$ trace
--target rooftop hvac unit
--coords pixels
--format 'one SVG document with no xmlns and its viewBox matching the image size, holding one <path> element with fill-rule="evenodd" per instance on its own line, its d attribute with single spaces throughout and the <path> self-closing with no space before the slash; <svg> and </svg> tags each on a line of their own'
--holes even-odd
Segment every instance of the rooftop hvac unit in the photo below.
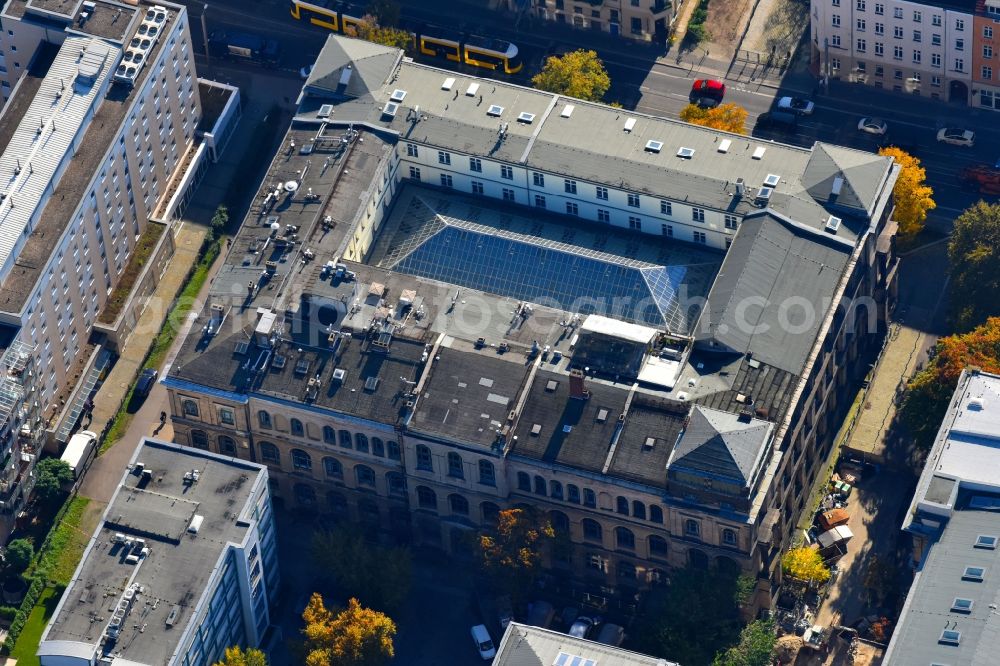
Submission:
<svg viewBox="0 0 1000 666">
<path fill-rule="evenodd" d="M 442 84 L 441 89 L 449 92 L 454 85 L 456 80 L 454 77 L 447 77 Z"/>
<path fill-rule="evenodd" d="M 468 87 L 465 93 L 466 95 L 471 97 L 476 95 L 479 89 L 480 85 L 479 83 L 473 82 Z"/>
<path fill-rule="evenodd" d="M 635 118 L 628 118 L 624 124 L 623 131 L 631 133 L 637 122 Z"/>
</svg>

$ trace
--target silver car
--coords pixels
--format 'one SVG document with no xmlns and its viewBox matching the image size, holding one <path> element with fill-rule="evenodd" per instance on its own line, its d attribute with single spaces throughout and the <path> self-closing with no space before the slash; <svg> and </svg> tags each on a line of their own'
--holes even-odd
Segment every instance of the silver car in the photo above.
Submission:
<svg viewBox="0 0 1000 666">
<path fill-rule="evenodd" d="M 961 128 L 942 128 L 937 134 L 937 141 L 958 146 L 973 147 L 975 139 L 975 132 Z"/>
<path fill-rule="evenodd" d="M 887 131 L 887 123 L 883 120 L 876 118 L 871 118 L 867 117 L 860 120 L 857 126 L 858 130 L 873 135 L 885 135 Z"/>
</svg>

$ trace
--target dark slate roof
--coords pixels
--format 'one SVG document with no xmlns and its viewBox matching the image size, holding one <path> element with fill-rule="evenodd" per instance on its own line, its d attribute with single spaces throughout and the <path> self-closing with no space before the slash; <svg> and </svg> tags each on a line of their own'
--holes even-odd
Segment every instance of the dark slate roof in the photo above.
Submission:
<svg viewBox="0 0 1000 666">
<path fill-rule="evenodd" d="M 801 372 L 848 262 L 851 247 L 823 237 L 820 232 L 804 229 L 770 214 L 746 218 L 734 240 L 711 291 L 698 328 L 700 332 L 697 341 L 702 349 L 752 355 L 754 360 L 794 374 Z"/>
<path fill-rule="evenodd" d="M 315 63 L 305 86 L 307 94 L 326 94 L 333 93 L 339 96 L 351 98 L 358 98 L 369 95 L 383 85 L 395 67 L 401 55 L 399 50 L 358 39 L 345 38 L 337 40 L 327 40 Z M 340 86 L 341 76 L 346 67 L 351 67 L 353 71 L 346 86 Z"/>
<path fill-rule="evenodd" d="M 869 212 L 868 209 L 889 173 L 892 165 L 886 163 L 884 158 L 872 153 L 829 144 L 815 144 L 802 177 L 802 181 L 810 195 L 819 202 L 850 210 L 856 214 Z M 832 189 L 834 182 L 839 176 L 843 181 L 839 195 L 832 196 Z"/>
<path fill-rule="evenodd" d="M 681 435 L 668 464 L 669 468 L 680 468 L 736 480 L 746 488 L 754 476 L 773 430 L 773 423 L 753 418 L 741 420 L 739 415 L 715 410 L 696 405 L 691 412 L 688 424 Z"/>
</svg>

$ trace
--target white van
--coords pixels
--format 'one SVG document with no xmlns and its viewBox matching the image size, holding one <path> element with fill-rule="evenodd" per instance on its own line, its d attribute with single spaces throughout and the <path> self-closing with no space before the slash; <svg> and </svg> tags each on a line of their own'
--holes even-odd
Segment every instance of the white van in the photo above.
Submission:
<svg viewBox="0 0 1000 666">
<path fill-rule="evenodd" d="M 483 660 L 490 660 L 495 656 L 496 651 L 485 625 L 476 625 L 471 628 L 471 635 L 476 645 L 477 650 Z"/>
</svg>

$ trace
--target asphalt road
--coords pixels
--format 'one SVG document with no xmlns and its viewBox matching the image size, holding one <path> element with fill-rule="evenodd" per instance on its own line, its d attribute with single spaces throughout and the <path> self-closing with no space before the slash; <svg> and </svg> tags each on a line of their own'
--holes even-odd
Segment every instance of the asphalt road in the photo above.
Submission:
<svg viewBox="0 0 1000 666">
<path fill-rule="evenodd" d="M 954 217 L 980 197 L 960 184 L 959 174 L 969 164 L 995 162 L 1000 155 L 1000 116 L 959 106 L 833 82 L 830 92 L 816 96 L 816 113 L 803 119 L 795 133 L 754 133 L 757 137 L 805 146 L 819 140 L 871 151 L 885 144 L 900 145 L 921 158 L 938 204 L 931 221 L 946 231 Z M 595 44 L 612 77 L 613 87 L 609 97 L 621 100 L 627 108 L 674 118 L 687 103 L 692 80 L 703 74 L 696 62 L 680 67 L 656 60 L 658 49 L 630 44 L 627 40 L 602 49 L 607 37 L 556 26 L 514 26 L 504 16 L 487 12 L 472 14 L 463 6 L 459 20 L 451 22 L 436 5 L 440 0 L 408 0 L 403 3 L 403 24 L 410 27 L 442 24 L 455 32 L 474 32 L 516 41 L 526 62 L 525 71 L 515 79 L 524 84 L 548 54 Z M 313 62 L 328 34 L 326 30 L 291 19 L 286 0 L 256 0 L 249 15 L 246 0 L 214 0 L 206 13 L 208 32 L 219 30 L 252 30 L 277 39 L 283 48 L 282 68 L 291 76 L 296 76 L 300 67 Z M 805 74 L 787 76 L 780 91 L 768 86 L 728 81 L 726 100 L 744 106 L 749 112 L 748 126 L 772 106 L 776 94 L 812 95 L 816 83 Z M 940 144 L 934 139 L 938 128 L 957 125 L 977 130 L 976 147 L 969 149 Z M 872 137 L 857 131 L 857 123 L 864 116 L 881 116 L 890 127 L 886 137 Z M 194 43 L 201 46 L 202 0 L 183 0 L 190 10 Z M 227 67 L 251 71 L 255 65 L 229 63 Z M 433 59 L 438 66 L 455 65 Z"/>
</svg>

